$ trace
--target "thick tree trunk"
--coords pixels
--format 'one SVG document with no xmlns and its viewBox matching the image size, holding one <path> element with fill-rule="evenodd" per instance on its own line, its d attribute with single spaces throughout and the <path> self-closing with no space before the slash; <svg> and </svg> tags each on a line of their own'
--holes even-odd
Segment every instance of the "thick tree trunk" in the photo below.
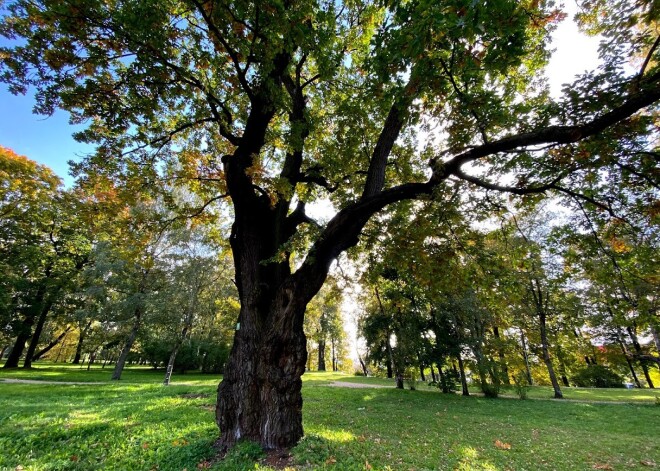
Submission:
<svg viewBox="0 0 660 471">
<path fill-rule="evenodd" d="M 20 331 L 17 337 L 6 361 L 3 368 L 17 368 L 21 357 L 24 350 L 27 342 L 30 337 L 30 332 L 25 324 L 24 329 Z"/>
<path fill-rule="evenodd" d="M 554 398 L 559 399 L 563 399 L 563 394 L 556 376 L 549 351 L 549 343 L 547 333 L 546 317 L 545 312 L 540 312 L 539 315 L 540 333 L 543 358 L 545 364 L 554 390 Z"/>
<path fill-rule="evenodd" d="M 638 340 L 638 338 L 633 328 L 629 326 L 626 329 L 632 341 L 637 356 L 642 356 L 644 353 Z M 654 389 L 654 384 L 650 376 L 647 363 L 644 359 L 640 358 L 639 360 L 649 388 Z"/>
<path fill-rule="evenodd" d="M 53 304 L 50 299 L 44 302 L 41 307 L 37 323 L 35 329 L 31 338 L 29 346 L 26 352 L 23 367 L 27 369 L 31 368 L 33 357 L 44 327 L 48 315 Z"/>
<path fill-rule="evenodd" d="M 57 338 L 53 340 L 45 347 L 33 355 L 32 360 L 35 361 L 39 359 L 53 348 L 58 344 L 65 339 L 72 327 L 68 326 Z"/>
<path fill-rule="evenodd" d="M 326 347 L 325 340 L 319 340 L 318 345 L 318 371 L 326 371 L 325 354 L 325 349 Z"/>
<path fill-rule="evenodd" d="M 282 292 L 275 300 L 269 312 L 261 312 L 246 302 L 242 304 L 238 329 L 235 334 L 233 347 L 225 371 L 223 380 L 219 385 L 216 412 L 216 420 L 221 432 L 220 443 L 223 448 L 230 447 L 242 438 L 259 443 L 266 449 L 286 448 L 295 445 L 303 435 L 302 414 L 301 376 L 304 372 L 307 358 L 305 335 L 303 331 L 303 319 L 305 304 L 289 297 L 287 289 Z"/>
<path fill-rule="evenodd" d="M 141 307 L 137 307 L 134 312 L 134 324 L 128 336 L 117 361 L 112 375 L 111 380 L 120 380 L 129 353 L 134 343 L 141 325 Z"/>
<path fill-rule="evenodd" d="M 498 340 L 498 345 L 497 352 L 498 350 L 499 363 L 501 370 L 501 382 L 508 386 L 511 384 L 509 376 L 509 371 L 504 352 L 504 348 L 502 344 L 502 338 L 500 337 L 499 328 L 496 326 L 494 326 L 493 331 L 494 335 Z"/>
<path fill-rule="evenodd" d="M 399 389 L 404 389 L 404 377 L 402 373 L 398 370 L 397 369 L 395 376 L 395 380 L 396 388 Z"/>
</svg>

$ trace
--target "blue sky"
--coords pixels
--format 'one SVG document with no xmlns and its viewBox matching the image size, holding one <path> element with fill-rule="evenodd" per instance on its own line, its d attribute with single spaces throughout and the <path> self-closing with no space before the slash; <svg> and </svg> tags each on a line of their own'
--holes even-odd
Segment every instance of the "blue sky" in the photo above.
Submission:
<svg viewBox="0 0 660 471">
<path fill-rule="evenodd" d="M 35 101 L 32 95 L 22 96 L 14 96 L 8 92 L 6 85 L 2 84 L 0 90 L 0 145 L 8 147 L 18 153 L 49 167 L 69 184 L 73 181 L 68 175 L 68 160 L 75 160 L 78 156 L 91 151 L 92 147 L 76 142 L 71 135 L 82 127 L 68 125 L 68 112 L 60 111 L 49 117 L 39 116 L 32 113 L 32 109 Z"/>
<path fill-rule="evenodd" d="M 71 135 L 82 128 L 78 126 L 71 126 L 68 122 L 68 112 L 57 111 L 53 116 L 47 117 L 31 114 L 34 104 L 33 89 L 25 96 L 15 96 L 9 93 L 6 85 L 0 83 L 0 145 L 10 148 L 16 152 L 49 167 L 69 185 L 73 182 L 68 173 L 68 160 L 77 160 L 80 156 L 93 151 L 93 147 L 76 142 Z M 561 84 L 572 81 L 575 74 L 594 69 L 598 62 L 596 53 L 598 40 L 594 38 L 586 38 L 579 33 L 574 23 L 568 18 L 559 27 L 554 35 L 553 47 L 557 50 L 548 67 L 551 89 L 555 96 L 559 95 Z M 565 9 L 572 14 L 576 9 L 575 3 L 568 1 Z M 7 41 L 0 38 L 0 44 L 5 45 Z"/>
</svg>

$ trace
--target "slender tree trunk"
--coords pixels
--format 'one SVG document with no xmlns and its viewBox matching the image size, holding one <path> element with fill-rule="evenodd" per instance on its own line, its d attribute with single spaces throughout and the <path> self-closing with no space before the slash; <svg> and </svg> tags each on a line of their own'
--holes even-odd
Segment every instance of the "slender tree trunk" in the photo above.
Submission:
<svg viewBox="0 0 660 471">
<path fill-rule="evenodd" d="M 65 342 L 62 342 L 58 351 L 58 353 L 55 359 L 56 364 L 59 360 L 62 354 L 65 344 Z M 64 357 L 63 362 L 66 363 L 66 357 Z M 65 336 L 66 338 L 66 333 Z"/>
<path fill-rule="evenodd" d="M 639 356 L 643 355 L 643 351 L 639 342 L 636 334 L 634 330 L 630 325 L 626 329 L 631 339 L 637 355 Z M 654 385 L 650 376 L 648 368 L 646 361 L 640 358 L 639 360 L 649 388 L 654 389 Z"/>
<path fill-rule="evenodd" d="M 331 337 L 331 345 L 332 365 L 332 371 L 334 372 L 338 371 L 338 364 L 336 356 L 336 348 L 335 339 Z"/>
<path fill-rule="evenodd" d="M 565 387 L 569 387 L 569 381 L 567 377 L 567 373 L 564 354 L 563 356 L 563 350 L 559 344 L 557 347 L 557 358 L 559 362 L 559 372 L 562 382 Z"/>
<path fill-rule="evenodd" d="M 426 378 L 424 372 L 424 365 L 421 359 L 421 355 L 418 354 L 418 358 L 420 375 L 421 381 L 425 382 L 426 380 Z"/>
<path fill-rule="evenodd" d="M 533 378 L 532 378 L 530 366 L 526 340 L 523 329 L 520 329 L 521 342 L 523 355 L 526 371 L 527 380 L 529 385 L 533 385 Z"/>
<path fill-rule="evenodd" d="M 386 362 L 387 378 L 393 378 L 393 365 L 394 363 L 393 358 L 393 354 L 391 345 L 390 340 L 390 334 L 388 331 L 387 335 L 386 344 L 387 358 Z"/>
<path fill-rule="evenodd" d="M 39 351 L 34 354 L 32 359 L 35 361 L 39 359 L 53 348 L 65 338 L 71 329 L 68 325 L 67 327 L 57 338 L 52 341 L 45 347 Z"/>
<path fill-rule="evenodd" d="M 10 346 L 4 346 L 0 352 L 0 362 L 4 356 L 5 353 L 9 347 Z"/>
<path fill-rule="evenodd" d="M 165 386 L 169 386 L 177 354 L 182 344 L 185 340 L 188 334 L 189 326 L 187 323 L 183 328 L 181 332 L 180 336 L 177 340 L 169 358 L 169 360 L 166 369 L 165 377 L 163 383 Z M 187 316 L 188 319 L 191 316 Z"/>
<path fill-rule="evenodd" d="M 134 312 L 134 324 L 128 336 L 117 361 L 112 375 L 111 380 L 120 380 L 128 356 L 137 336 L 141 323 L 141 315 L 142 317 L 141 307 L 137 307 Z"/>
<path fill-rule="evenodd" d="M 460 352 L 457 356 L 459 368 L 461 382 L 462 388 L 462 395 L 465 396 L 470 396 L 468 388 L 466 375 L 465 373 L 464 364 Z"/>
<path fill-rule="evenodd" d="M 361 356 L 358 353 L 358 356 L 359 362 L 363 371 L 364 376 L 367 377 L 368 375 L 368 370 Z"/>
<path fill-rule="evenodd" d="M 81 358 L 83 346 L 84 339 L 90 327 L 91 327 L 92 321 L 90 320 L 82 330 L 81 328 L 76 350 L 75 356 L 72 364 L 79 364 Z"/>
<path fill-rule="evenodd" d="M 554 392 L 554 398 L 558 399 L 562 399 L 563 395 L 554 370 L 551 357 L 549 351 L 549 343 L 547 334 L 546 315 L 544 311 L 539 312 L 539 318 L 541 342 L 543 357 L 544 362 L 548 371 Z"/>
<path fill-rule="evenodd" d="M 437 378 L 434 369 L 432 361 L 430 364 L 430 371 L 433 383 L 437 383 Z"/>
<path fill-rule="evenodd" d="M 97 354 L 97 350 L 94 350 L 94 351 L 90 353 L 90 355 L 87 366 L 87 371 L 89 371 L 95 360 Z"/>
<path fill-rule="evenodd" d="M 641 384 L 635 371 L 631 360 L 631 356 L 623 340 L 623 336 L 619 330 L 617 333 L 617 339 L 627 363 L 636 387 L 641 389 Z"/>
</svg>

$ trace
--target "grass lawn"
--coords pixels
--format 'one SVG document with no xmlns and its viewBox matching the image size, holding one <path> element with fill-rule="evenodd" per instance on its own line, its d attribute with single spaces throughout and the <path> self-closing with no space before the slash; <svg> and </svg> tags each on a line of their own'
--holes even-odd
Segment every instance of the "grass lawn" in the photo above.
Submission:
<svg viewBox="0 0 660 471">
<path fill-rule="evenodd" d="M 636 394 L 644 391 L 567 390 L 567 397 L 586 400 L 627 402 L 607 404 L 545 400 L 489 399 L 442 394 L 423 387 L 418 391 L 329 387 L 332 381 L 366 382 L 383 385 L 384 381 L 329 373 L 313 373 L 303 376 L 305 438 L 293 451 L 293 469 L 362 470 L 428 470 L 647 469 L 660 466 L 660 407 L 656 406 L 653 393 L 647 401 Z M 269 469 L 257 461 L 259 451 L 248 445 L 239 446 L 222 462 L 214 462 L 212 444 L 218 433 L 212 416 L 218 378 L 195 374 L 175 375 L 172 387 L 161 387 L 162 372 L 129 368 L 121 382 L 107 383 L 111 370 L 82 371 L 54 365 L 29 372 L 0 370 L 0 378 L 47 379 L 53 381 L 86 381 L 84 385 L 46 384 L 13 384 L 0 382 L 0 469 L 47 470 L 88 470 L 105 469 L 128 470 L 191 470 L 208 468 L 226 470 Z M 549 397 L 547 389 L 533 390 L 532 396 Z"/>
</svg>

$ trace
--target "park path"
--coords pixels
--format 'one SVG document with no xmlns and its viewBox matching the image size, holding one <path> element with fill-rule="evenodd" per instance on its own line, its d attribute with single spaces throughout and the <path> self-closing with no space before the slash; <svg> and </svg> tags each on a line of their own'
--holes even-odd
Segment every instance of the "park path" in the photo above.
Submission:
<svg viewBox="0 0 660 471">
<path fill-rule="evenodd" d="M 327 385 L 334 387 L 355 388 L 393 388 L 393 386 L 379 385 L 373 384 L 355 383 L 339 381 L 335 381 Z"/>
</svg>

